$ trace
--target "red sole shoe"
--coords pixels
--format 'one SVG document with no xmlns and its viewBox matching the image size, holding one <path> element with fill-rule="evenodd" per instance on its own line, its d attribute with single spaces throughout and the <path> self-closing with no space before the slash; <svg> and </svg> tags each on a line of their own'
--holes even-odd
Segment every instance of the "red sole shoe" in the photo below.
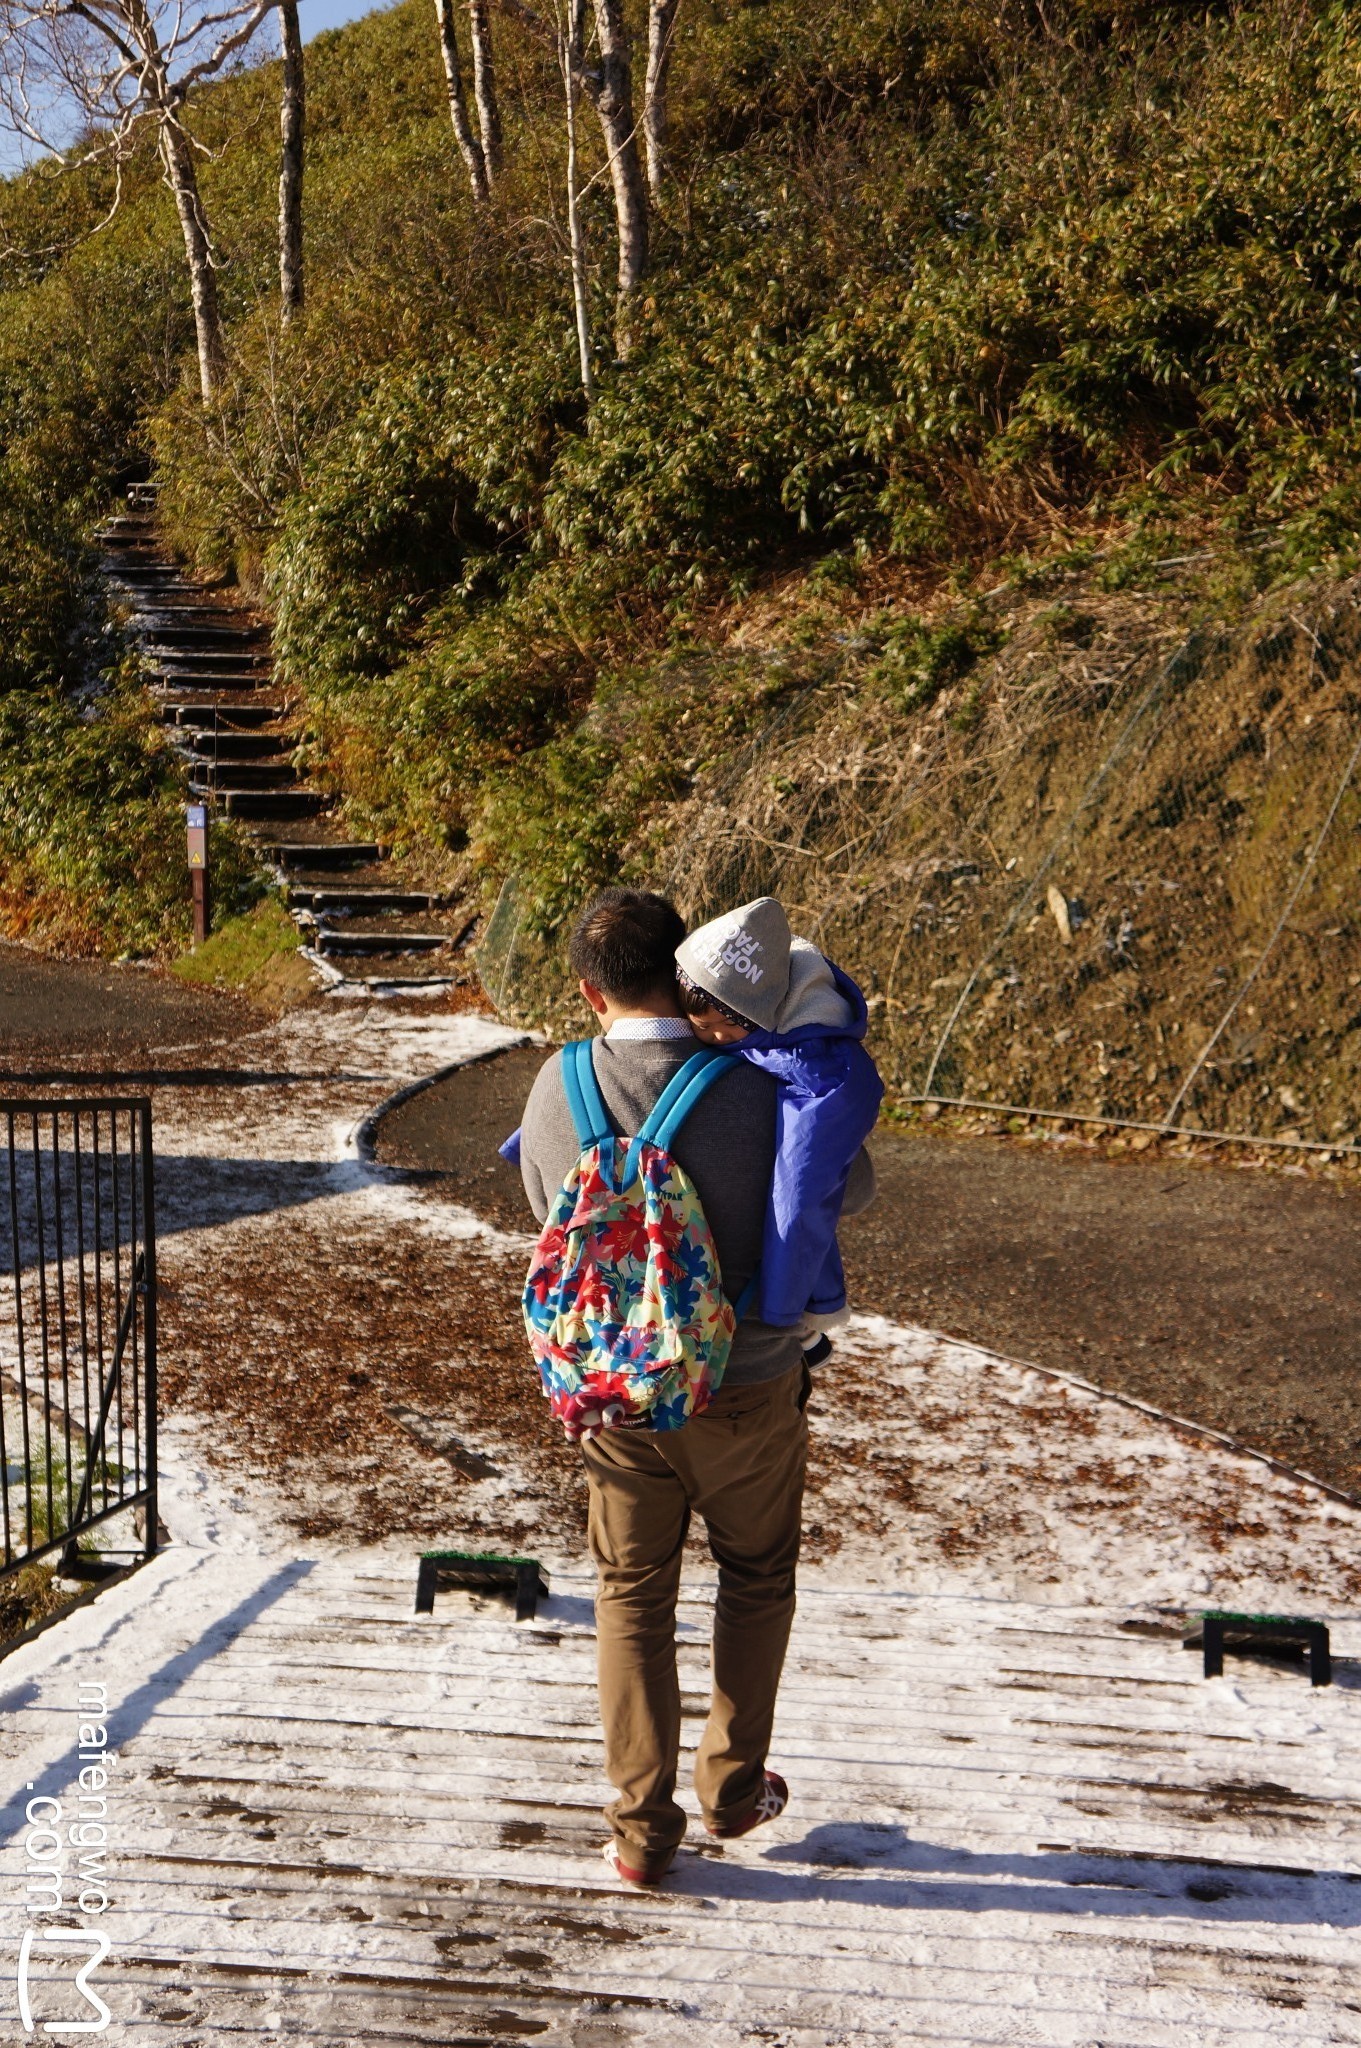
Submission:
<svg viewBox="0 0 1361 2048">
<path fill-rule="evenodd" d="M 631 1868 L 621 1860 L 616 1843 L 612 1839 L 603 1846 L 602 1853 L 604 1859 L 620 1880 L 629 1885 L 640 1888 L 652 1888 L 660 1884 L 664 1873 L 651 1874 Z"/>
<path fill-rule="evenodd" d="M 778 1817 L 787 1807 L 789 1796 L 787 1784 L 779 1774 L 767 1770 L 764 1777 L 763 1789 L 751 1811 L 743 1820 L 729 1826 L 707 1826 L 710 1835 L 722 1840 L 740 1838 L 762 1824 Z"/>
</svg>

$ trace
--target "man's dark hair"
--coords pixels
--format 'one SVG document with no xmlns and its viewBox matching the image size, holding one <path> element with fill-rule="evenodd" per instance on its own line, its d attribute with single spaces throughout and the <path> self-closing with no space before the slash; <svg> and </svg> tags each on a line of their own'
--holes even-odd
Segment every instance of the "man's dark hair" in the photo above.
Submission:
<svg viewBox="0 0 1361 2048">
<path fill-rule="evenodd" d="M 684 923 L 671 902 L 654 893 L 615 887 L 601 891 L 583 911 L 570 938 L 569 959 L 573 972 L 617 1003 L 652 999 L 675 994 L 675 951 L 686 936 Z"/>
</svg>

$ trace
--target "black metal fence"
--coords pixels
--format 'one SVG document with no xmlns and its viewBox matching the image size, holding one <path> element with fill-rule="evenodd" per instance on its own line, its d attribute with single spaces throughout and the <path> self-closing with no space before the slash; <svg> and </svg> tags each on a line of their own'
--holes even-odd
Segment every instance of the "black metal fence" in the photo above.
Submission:
<svg viewBox="0 0 1361 2048">
<path fill-rule="evenodd" d="M 145 1099 L 75 1101 L 0 1101 L 0 1535 L 0 1578 L 58 1551 L 65 1571 L 88 1575 L 98 1570 L 90 1534 L 113 1517 L 140 1508 L 146 1520 L 141 1542 L 148 1557 L 156 1549 L 156 1273 L 151 1106 Z"/>
</svg>

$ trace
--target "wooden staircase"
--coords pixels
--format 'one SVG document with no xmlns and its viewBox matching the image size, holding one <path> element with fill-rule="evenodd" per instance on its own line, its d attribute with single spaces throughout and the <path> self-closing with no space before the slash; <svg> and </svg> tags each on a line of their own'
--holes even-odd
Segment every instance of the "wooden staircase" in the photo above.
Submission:
<svg viewBox="0 0 1361 2048">
<path fill-rule="evenodd" d="M 475 922 L 471 907 L 410 883 L 376 843 L 350 839 L 332 814 L 329 797 L 310 782 L 300 758 L 299 708 L 275 677 L 268 621 L 225 588 L 198 581 L 168 553 L 157 533 L 154 488 L 144 485 L 131 488 L 126 505 L 99 532 L 103 572 L 118 602 L 128 609 L 132 634 L 150 676 L 149 688 L 185 766 L 187 797 L 239 822 L 272 871 L 302 932 L 309 957 L 338 993 L 434 992 L 463 977 L 464 953 Z"/>
</svg>

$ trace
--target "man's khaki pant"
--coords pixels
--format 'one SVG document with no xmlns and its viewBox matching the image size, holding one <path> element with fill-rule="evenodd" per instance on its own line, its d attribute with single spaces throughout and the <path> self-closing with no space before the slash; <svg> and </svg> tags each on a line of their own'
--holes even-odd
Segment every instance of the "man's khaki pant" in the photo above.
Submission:
<svg viewBox="0 0 1361 2048">
<path fill-rule="evenodd" d="M 677 1432 L 607 1432 L 583 1446 L 590 1496 L 589 1539 L 598 1570 L 597 1615 L 599 1690 L 609 1778 L 620 1795 L 605 1811 L 625 1862 L 653 1874 L 667 1867 L 685 1831 L 686 1817 L 675 1798 L 681 1715 L 675 1648 L 675 1614 L 683 1550 L 692 1509 L 702 1515 L 719 1575 L 713 1639 L 713 1687 L 710 1711 L 696 1757 L 694 1783 L 706 1823 L 726 1827 L 746 1816 L 761 1792 L 778 1686 L 793 1616 L 807 1441 L 808 1370 L 801 1365 L 777 1381 L 720 1391 L 709 1409 Z"/>
</svg>

